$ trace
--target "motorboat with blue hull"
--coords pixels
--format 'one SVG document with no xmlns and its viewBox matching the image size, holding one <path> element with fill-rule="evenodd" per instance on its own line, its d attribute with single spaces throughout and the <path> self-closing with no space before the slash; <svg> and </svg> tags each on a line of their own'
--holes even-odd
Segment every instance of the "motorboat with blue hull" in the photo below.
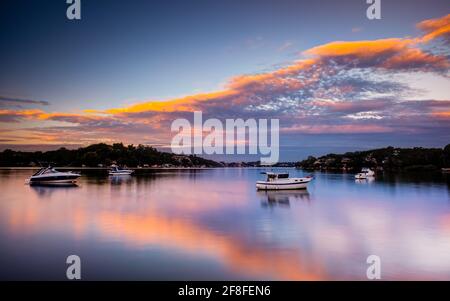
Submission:
<svg viewBox="0 0 450 301">
<path fill-rule="evenodd" d="M 296 178 L 289 178 L 289 173 L 285 173 L 263 172 L 266 176 L 266 181 L 256 181 L 256 188 L 259 190 L 289 190 L 302 189 L 306 189 L 309 182 L 313 181 L 313 177 L 311 176 Z"/>
<path fill-rule="evenodd" d="M 75 183 L 80 176 L 81 175 L 76 173 L 70 172 L 61 172 L 51 167 L 46 167 L 39 170 L 28 179 L 28 183 L 31 185 L 36 184 L 71 184 Z"/>
</svg>

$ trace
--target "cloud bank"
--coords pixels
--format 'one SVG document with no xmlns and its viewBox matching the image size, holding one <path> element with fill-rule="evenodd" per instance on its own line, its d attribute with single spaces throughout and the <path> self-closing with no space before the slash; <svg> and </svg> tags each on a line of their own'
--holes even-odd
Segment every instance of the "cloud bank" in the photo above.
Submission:
<svg viewBox="0 0 450 301">
<path fill-rule="evenodd" d="M 430 74 L 449 79 L 450 53 L 448 46 L 450 42 L 450 14 L 440 18 L 425 20 L 416 25 L 424 34 L 414 38 L 409 37 L 354 41 L 337 41 L 317 46 L 302 52 L 299 59 L 285 66 L 269 72 L 236 76 L 230 79 L 222 90 L 160 101 L 145 101 L 128 106 L 95 110 L 86 109 L 81 112 L 48 112 L 38 109 L 0 109 L 0 123 L 15 125 L 15 130 L 0 132 L 0 139 L 11 141 L 10 136 L 14 134 L 16 143 L 43 141 L 54 143 L 89 143 L 101 141 L 108 142 L 120 141 L 131 143 L 149 142 L 162 145 L 170 143 L 170 124 L 176 117 L 192 119 L 193 111 L 202 111 L 205 118 L 279 118 L 282 132 L 290 135 L 307 134 L 401 133 L 423 135 L 434 135 L 435 139 L 447 140 L 450 127 L 450 98 L 437 100 L 433 99 L 413 100 L 413 96 L 421 92 L 400 79 L 412 74 Z M 30 100 L 9 99 L 9 101 L 36 103 Z M 442 43 L 445 47 L 442 53 Z"/>
</svg>

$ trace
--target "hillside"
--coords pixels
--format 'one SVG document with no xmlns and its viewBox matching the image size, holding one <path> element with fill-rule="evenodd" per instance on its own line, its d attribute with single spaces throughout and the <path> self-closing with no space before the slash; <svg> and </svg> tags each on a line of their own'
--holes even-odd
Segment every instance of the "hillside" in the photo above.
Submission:
<svg viewBox="0 0 450 301">
<path fill-rule="evenodd" d="M 423 148 L 419 147 L 411 148 L 398 148 L 390 147 L 365 151 L 351 152 L 343 154 L 330 154 L 316 158 L 311 156 L 304 160 L 296 163 L 296 166 L 304 169 L 331 170 L 359 170 L 363 167 L 368 167 L 385 170 L 397 171 L 402 170 L 406 171 L 411 170 L 436 170 L 450 166 L 450 144 L 443 149 L 437 148 Z"/>
<path fill-rule="evenodd" d="M 9 167 L 20 167 L 35 166 L 51 164 L 55 166 L 70 166 L 79 167 L 83 166 L 92 167 L 99 167 L 108 166 L 112 164 L 123 165 L 130 167 L 142 166 L 147 167 L 218 167 L 222 166 L 220 163 L 195 156 L 176 155 L 171 153 L 161 152 L 150 146 L 138 145 L 139 146 L 130 145 L 126 146 L 121 143 L 116 143 L 111 145 L 100 143 L 72 150 L 64 148 L 52 151 L 40 152 L 42 151 L 31 152 L 15 151 L 7 149 L 0 153 L 0 166 Z"/>
</svg>

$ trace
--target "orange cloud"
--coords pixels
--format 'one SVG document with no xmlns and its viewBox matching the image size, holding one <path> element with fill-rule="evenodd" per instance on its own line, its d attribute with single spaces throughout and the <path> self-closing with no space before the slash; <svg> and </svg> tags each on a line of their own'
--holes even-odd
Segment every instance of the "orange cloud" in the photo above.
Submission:
<svg viewBox="0 0 450 301">
<path fill-rule="evenodd" d="M 252 75 L 244 75 L 233 77 L 230 81 L 227 86 L 229 89 L 238 90 L 242 90 L 248 87 L 253 86 L 259 84 L 268 84 L 272 86 L 279 85 L 286 85 L 292 88 L 300 88 L 302 86 L 292 87 L 293 79 L 289 77 L 294 75 L 303 70 L 306 70 L 314 66 L 314 64 L 318 63 L 317 60 L 311 59 L 307 59 L 305 60 L 300 60 L 291 65 L 279 69 L 272 72 L 263 73 Z M 291 84 L 288 82 L 291 81 Z"/>
<path fill-rule="evenodd" d="M 41 110 L 34 109 L 30 110 L 0 110 L 0 116 L 7 116 L 26 117 L 34 117 L 38 116 L 43 113 L 45 113 Z"/>
<path fill-rule="evenodd" d="M 396 38 L 392 38 L 390 39 L 371 40 L 347 42 L 345 41 L 338 41 L 315 47 L 304 52 L 305 54 L 314 55 L 322 57 L 356 56 L 363 58 L 372 58 L 388 52 L 393 52 L 400 51 L 407 46 L 412 44 L 412 40 L 408 40 Z"/>
<path fill-rule="evenodd" d="M 442 112 L 436 112 L 432 113 L 433 116 L 438 118 L 449 119 L 450 119 L 450 111 L 446 111 Z"/>
<path fill-rule="evenodd" d="M 324 134 L 322 133 L 331 134 L 354 133 L 382 133 L 391 132 L 394 130 L 386 126 L 381 125 L 365 124 L 353 124 L 331 125 L 321 125 L 301 125 L 295 126 L 288 128 L 282 129 L 282 132 L 299 132 L 307 134 Z"/>
<path fill-rule="evenodd" d="M 417 41 L 410 39 L 406 39 L 393 38 L 386 39 L 359 41 L 338 41 L 315 47 L 306 51 L 305 54 L 317 56 L 321 58 L 342 58 L 347 62 L 359 66 L 369 66 L 379 67 L 387 69 L 411 69 L 434 70 L 438 69 L 442 70 L 450 67 L 446 57 L 423 52 L 421 49 L 415 47 Z"/>
<path fill-rule="evenodd" d="M 0 121 L 3 116 L 5 119 L 9 118 L 10 120 L 29 119 L 42 120 L 42 121 L 46 120 L 61 121 L 73 123 L 80 123 L 90 121 L 101 120 L 105 118 L 105 116 L 95 115 L 89 115 L 77 113 L 66 113 L 58 112 L 48 113 L 41 110 L 34 109 L 32 110 L 0 110 Z"/>
<path fill-rule="evenodd" d="M 382 65 L 384 68 L 391 69 L 404 69 L 416 66 L 423 69 L 429 68 L 434 69 L 437 67 L 441 69 L 445 69 L 449 68 L 449 63 L 445 57 L 436 55 L 427 54 L 419 49 L 415 48 L 413 49 L 406 49 L 398 54 L 392 57 L 385 61 Z"/>
<path fill-rule="evenodd" d="M 426 33 L 420 40 L 420 41 L 425 43 L 443 36 L 447 41 L 450 37 L 450 14 L 447 15 L 441 18 L 431 19 L 425 20 L 417 24 L 417 27 Z"/>
<path fill-rule="evenodd" d="M 182 111 L 193 112 L 200 103 L 208 101 L 219 98 L 234 96 L 238 92 L 231 90 L 225 90 L 223 91 L 214 92 L 210 93 L 198 94 L 170 100 L 166 101 L 153 101 L 135 104 L 128 107 L 120 108 L 115 108 L 106 110 L 103 112 L 110 114 L 132 113 L 136 113 L 148 111 L 161 112 L 177 112 Z"/>
<path fill-rule="evenodd" d="M 226 99 L 232 101 L 236 105 L 247 100 L 241 96 L 247 92 L 256 92 L 258 88 L 263 88 L 267 86 L 274 87 L 282 87 L 290 90 L 301 89 L 307 84 L 307 80 L 302 82 L 288 77 L 300 71 L 312 66 L 316 60 L 308 59 L 310 60 L 301 60 L 290 66 L 271 72 L 252 75 L 243 75 L 232 78 L 226 86 L 225 90 L 215 92 L 198 94 L 188 96 L 164 101 L 152 101 L 135 104 L 127 107 L 119 108 L 114 108 L 103 111 L 89 110 L 84 111 L 87 113 L 101 113 L 114 114 L 153 112 L 192 112 L 196 110 L 201 110 L 201 106 L 205 103 L 217 100 L 222 100 Z M 318 80 L 316 78 L 308 80 Z"/>
<path fill-rule="evenodd" d="M 422 42 L 448 35 L 450 14 L 442 18 L 426 20 L 416 25 L 426 34 L 419 38 L 390 38 L 374 40 L 350 41 L 337 41 L 311 48 L 302 53 L 310 58 L 296 61 L 289 65 L 270 72 L 236 76 L 230 79 L 223 89 L 215 92 L 196 94 L 164 101 L 149 101 L 103 110 L 85 110 L 81 113 L 54 112 L 50 113 L 39 110 L 0 110 L 0 122 L 16 122 L 24 120 L 55 121 L 72 123 L 71 129 L 60 127 L 51 132 L 47 137 L 68 137 L 67 133 L 72 133 L 71 142 L 86 136 L 85 141 L 93 142 L 97 139 L 120 139 L 118 134 L 124 135 L 126 142 L 133 138 L 142 139 L 144 133 L 154 137 L 159 135 L 160 143 L 168 143 L 162 138 L 169 132 L 166 124 L 184 112 L 202 111 L 206 114 L 215 115 L 239 111 L 245 114 L 255 114 L 259 116 L 270 113 L 288 117 L 291 128 L 312 133 L 329 132 L 384 132 L 393 130 L 383 125 L 372 124 L 358 125 L 348 125 L 343 114 L 348 112 L 379 109 L 381 105 L 374 103 L 352 103 L 347 96 L 353 97 L 362 91 L 368 94 L 372 92 L 376 94 L 380 91 L 372 87 L 379 83 L 355 79 L 350 77 L 342 79 L 342 72 L 352 72 L 354 68 L 371 71 L 378 68 L 387 72 L 406 71 L 404 70 L 442 73 L 448 72 L 450 65 L 446 57 L 428 52 L 420 48 Z M 315 122 L 298 127 L 294 126 L 306 121 L 294 118 L 319 114 L 326 111 L 335 113 L 335 120 L 341 120 L 334 125 L 315 126 Z M 396 94 L 402 87 L 394 84 L 385 90 Z M 446 119 L 446 112 L 438 112 L 431 116 Z M 338 100 L 332 104 L 321 103 L 317 100 L 327 99 Z M 46 135 L 42 128 L 38 135 Z M 286 99 L 286 108 L 280 99 Z M 79 134 L 74 133 L 79 128 Z"/>
</svg>

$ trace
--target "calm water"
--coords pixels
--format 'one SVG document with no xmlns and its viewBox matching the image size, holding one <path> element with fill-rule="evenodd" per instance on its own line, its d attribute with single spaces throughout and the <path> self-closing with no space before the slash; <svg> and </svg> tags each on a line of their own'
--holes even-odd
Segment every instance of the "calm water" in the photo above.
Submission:
<svg viewBox="0 0 450 301">
<path fill-rule="evenodd" d="M 134 177 L 110 178 L 103 176 L 81 176 L 78 187 L 30 187 L 23 182 L 33 172 L 24 170 L 0 170 L 0 279 L 65 279 L 67 255 L 78 254 L 82 262 L 82 278 L 86 280 L 106 279 L 191 280 L 342 279 L 366 279 L 366 257 L 372 253 L 381 257 L 382 279 L 450 279 L 450 177 L 445 175 L 403 176 L 380 177 L 372 182 L 356 182 L 351 174 L 316 173 L 307 191 L 266 193 L 255 191 L 254 182 L 260 177 L 260 169 L 213 169 L 209 170 L 168 170 Z M 292 170 L 290 175 L 302 175 L 301 171 Z"/>
</svg>

